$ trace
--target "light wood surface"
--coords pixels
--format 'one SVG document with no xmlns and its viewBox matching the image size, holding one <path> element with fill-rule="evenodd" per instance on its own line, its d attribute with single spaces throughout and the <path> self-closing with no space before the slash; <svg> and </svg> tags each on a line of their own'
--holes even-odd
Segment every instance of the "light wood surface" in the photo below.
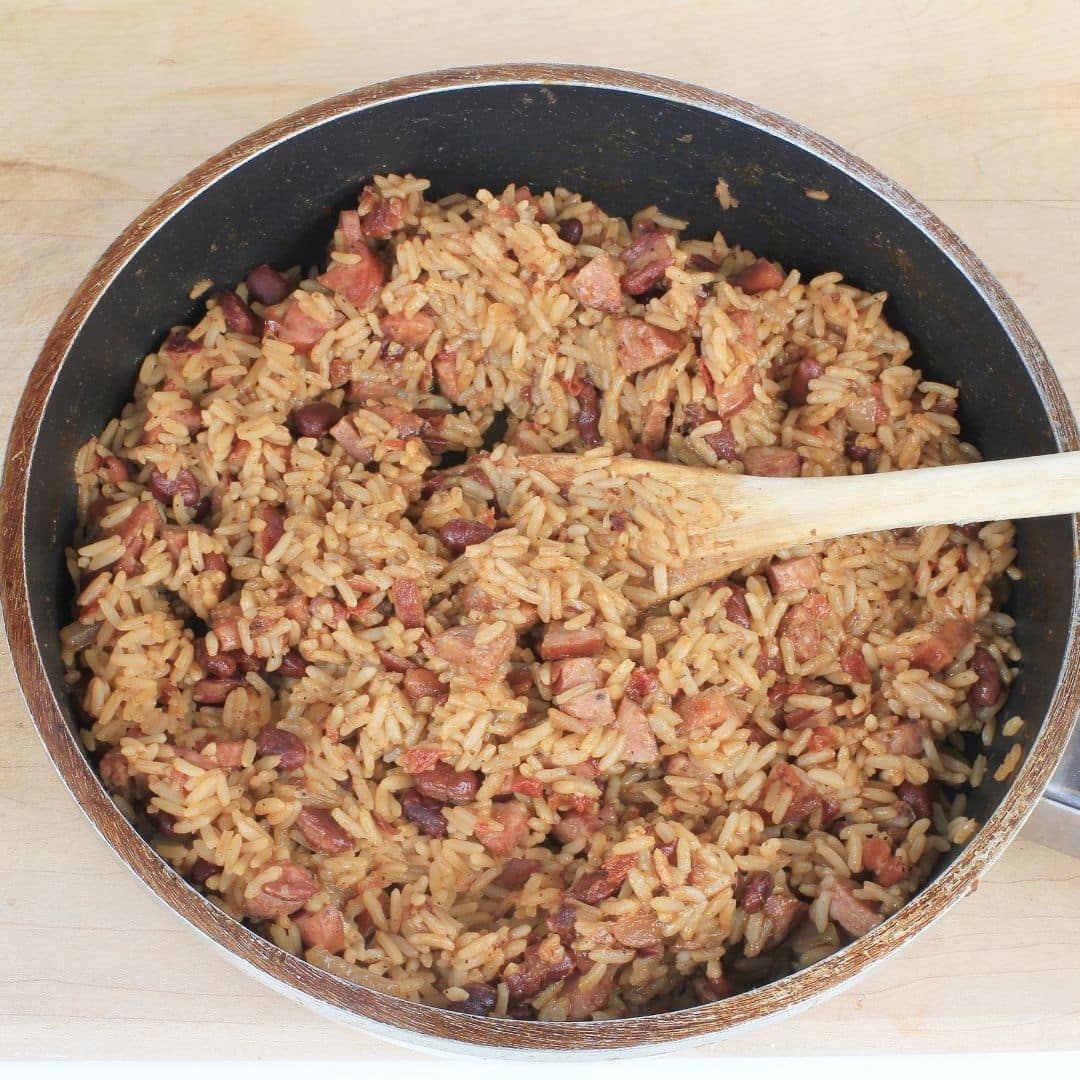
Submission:
<svg viewBox="0 0 1080 1080">
<path fill-rule="evenodd" d="M 511 4 L 477 0 L 391 4 L 189 2 L 181 7 L 137 2 L 52 4 L 0 2 L 0 104 L 5 119 L 0 171 L 0 427 L 6 433 L 21 385 L 53 320 L 93 260 L 132 217 L 180 175 L 240 135 L 309 102 L 367 82 L 438 67 L 510 60 L 556 60 L 638 68 L 716 87 L 795 117 L 861 154 L 923 199 L 965 238 L 1005 283 L 1039 334 L 1077 407 L 1080 403 L 1080 347 L 1072 282 L 1080 278 L 1080 7 L 1072 3 L 811 3 L 787 5 L 637 0 Z M 280 1056 L 392 1060 L 405 1053 L 315 1017 L 235 971 L 137 886 L 81 817 L 43 754 L 26 713 L 5 651 L 0 684 L 0 1057 Z M 1013 845 L 973 895 L 901 955 L 841 995 L 801 1016 L 753 1031 L 695 1055 L 1080 1048 L 1080 861 L 1023 840 Z"/>
</svg>

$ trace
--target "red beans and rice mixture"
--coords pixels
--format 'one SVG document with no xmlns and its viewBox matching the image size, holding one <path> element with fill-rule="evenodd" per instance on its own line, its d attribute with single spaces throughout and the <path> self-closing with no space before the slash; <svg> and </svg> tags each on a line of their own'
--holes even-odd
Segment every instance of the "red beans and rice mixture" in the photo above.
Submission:
<svg viewBox="0 0 1080 1080">
<path fill-rule="evenodd" d="M 313 964 L 377 990 L 473 1014 L 571 1021 L 655 1012 L 724 998 L 814 962 L 878 925 L 920 888 L 942 853 L 972 836 L 963 788 L 980 783 L 1018 654 L 999 606 L 1015 554 L 1009 523 L 970 524 L 854 537 L 781 551 L 711 586 L 659 603 L 654 567 L 638 557 L 656 523 L 603 491 L 569 493 L 519 461 L 532 452 L 623 453 L 757 475 L 816 476 L 945 465 L 978 457 L 959 434 L 956 389 L 921 377 L 906 338 L 883 319 L 884 294 L 863 292 L 832 272 L 810 280 L 714 238 L 683 239 L 686 224 L 649 207 L 627 223 L 565 189 L 536 195 L 522 187 L 428 201 L 424 179 L 379 176 L 339 218 L 327 264 L 308 273 L 259 265 L 236 287 L 210 293 L 198 325 L 174 328 L 142 365 L 132 402 L 77 455 L 79 530 L 68 559 L 78 605 L 62 641 L 87 746 L 108 789 L 165 860 L 220 907 Z"/>
</svg>

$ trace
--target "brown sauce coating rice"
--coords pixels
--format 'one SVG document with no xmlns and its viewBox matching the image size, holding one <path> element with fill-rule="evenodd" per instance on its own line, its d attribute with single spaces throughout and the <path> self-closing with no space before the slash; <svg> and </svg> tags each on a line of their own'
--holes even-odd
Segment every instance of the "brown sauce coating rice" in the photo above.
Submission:
<svg viewBox="0 0 1080 1080">
<path fill-rule="evenodd" d="M 921 378 L 906 338 L 883 320 L 884 293 L 868 294 L 830 272 L 808 282 L 723 241 L 683 239 L 684 224 L 649 207 L 628 224 L 564 189 L 536 196 L 521 188 L 427 201 L 423 179 L 378 176 L 335 230 L 331 263 L 306 275 L 259 267 L 232 291 L 210 294 L 199 325 L 175 329 L 141 367 L 133 401 L 76 458 L 79 528 L 67 560 L 77 592 L 75 620 L 61 635 L 73 694 L 85 716 L 84 741 L 110 791 L 163 857 L 217 903 L 286 949 L 366 987 L 475 1014 L 558 1020 L 645 1014 L 725 997 L 821 959 L 897 910 L 924 882 L 942 853 L 973 835 L 961 788 L 987 771 L 964 735 L 993 732 L 1019 657 L 994 582 L 1017 571 L 1009 522 L 882 533 L 787 550 L 664 605 L 648 605 L 658 569 L 645 556 L 660 524 L 643 507 L 616 510 L 603 487 L 566 492 L 515 463 L 522 453 L 632 453 L 711 468 L 814 476 L 945 465 L 978 458 L 960 436 L 954 388 Z"/>
</svg>

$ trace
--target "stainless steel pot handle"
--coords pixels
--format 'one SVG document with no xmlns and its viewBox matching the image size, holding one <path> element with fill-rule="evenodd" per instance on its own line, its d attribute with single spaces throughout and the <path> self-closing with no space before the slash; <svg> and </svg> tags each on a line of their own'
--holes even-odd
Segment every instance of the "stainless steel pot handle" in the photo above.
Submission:
<svg viewBox="0 0 1080 1080">
<path fill-rule="evenodd" d="M 1080 726 L 1074 733 L 1058 767 L 1049 784 L 1044 796 L 1036 806 L 1021 833 L 1024 838 L 1038 841 L 1065 853 L 1080 857 Z"/>
</svg>

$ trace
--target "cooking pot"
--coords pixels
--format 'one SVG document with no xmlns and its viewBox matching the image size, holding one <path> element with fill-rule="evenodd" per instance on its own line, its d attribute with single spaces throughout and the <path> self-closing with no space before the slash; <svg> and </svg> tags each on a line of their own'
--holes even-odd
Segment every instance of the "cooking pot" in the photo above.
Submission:
<svg viewBox="0 0 1080 1080">
<path fill-rule="evenodd" d="M 409 172 L 431 178 L 436 196 L 517 182 L 538 190 L 560 185 L 583 192 L 610 213 L 626 215 L 652 203 L 691 222 L 693 236 L 722 231 L 728 239 L 811 275 L 838 268 L 856 285 L 889 292 L 886 316 L 910 337 L 915 361 L 929 377 L 960 385 L 962 429 L 989 459 L 1078 449 L 1077 427 L 1057 379 L 1026 321 L 992 275 L 949 229 L 900 187 L 846 151 L 792 121 L 719 93 L 649 76 L 592 68 L 528 65 L 443 71 L 368 87 L 310 107 L 241 140 L 182 179 L 131 225 L 93 268 L 56 323 L 34 368 L 13 423 L 0 506 L 3 603 L 16 669 L 46 750 L 93 825 L 143 884 L 240 965 L 291 997 L 394 1041 L 458 1051 L 596 1055 L 697 1042 L 802 1005 L 838 988 L 915 937 L 973 887 L 1031 811 L 1063 753 L 1080 698 L 1075 628 L 1080 605 L 1075 520 L 1061 517 L 1017 523 L 1020 579 L 1009 601 L 1023 658 L 1006 710 L 1024 716 L 1022 765 L 1005 783 L 992 778 L 1007 746 L 991 747 L 987 780 L 969 796 L 969 813 L 984 824 L 966 846 L 943 858 L 925 889 L 879 928 L 806 970 L 726 1000 L 659 1016 L 576 1023 L 544 1023 L 470 1017 L 382 995 L 307 965 L 228 917 L 173 872 L 114 807 L 81 747 L 60 656 L 59 631 L 69 620 L 72 591 L 63 560 L 76 521 L 72 463 L 76 450 L 130 399 L 138 365 L 171 325 L 195 320 L 203 302 L 184 300 L 195 281 L 236 282 L 255 264 L 307 265 L 321 259 L 338 210 L 354 203 L 361 180 L 374 173 Z M 739 205 L 723 211 L 713 193 L 719 177 L 727 182 Z"/>
</svg>

